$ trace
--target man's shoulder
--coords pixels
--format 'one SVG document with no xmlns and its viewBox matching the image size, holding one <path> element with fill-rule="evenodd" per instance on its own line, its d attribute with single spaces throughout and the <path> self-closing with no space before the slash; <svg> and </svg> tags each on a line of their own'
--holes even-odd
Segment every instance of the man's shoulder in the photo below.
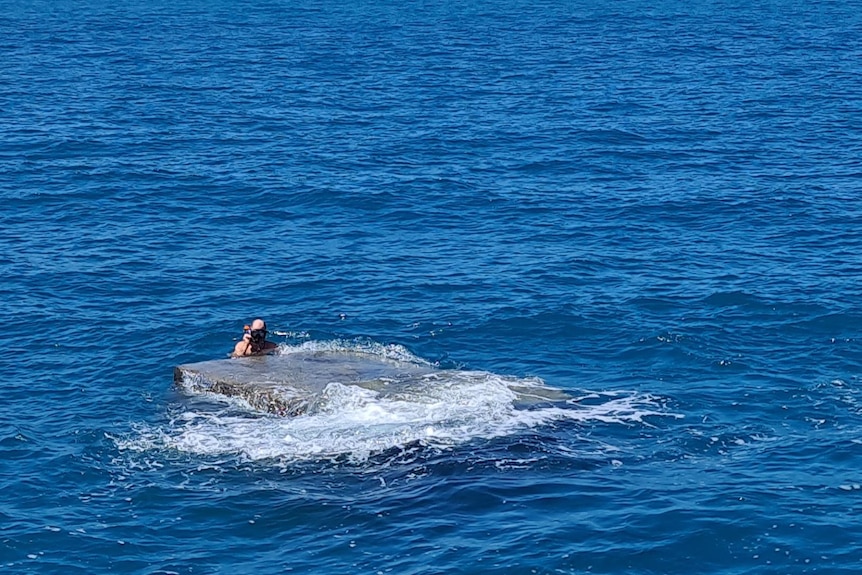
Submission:
<svg viewBox="0 0 862 575">
<path fill-rule="evenodd" d="M 248 348 L 244 346 L 245 342 L 241 341 L 236 344 L 233 352 L 231 353 L 231 357 L 248 357 L 264 355 L 274 352 L 278 349 L 278 344 L 271 342 L 265 342 L 264 347 L 258 351 L 253 352 Z"/>
</svg>

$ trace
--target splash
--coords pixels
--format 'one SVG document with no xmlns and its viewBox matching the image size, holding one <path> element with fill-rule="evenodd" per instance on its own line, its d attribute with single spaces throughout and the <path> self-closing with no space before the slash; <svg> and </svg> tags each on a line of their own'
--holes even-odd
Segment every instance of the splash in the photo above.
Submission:
<svg viewBox="0 0 862 575">
<path fill-rule="evenodd" d="M 508 436 L 556 421 L 643 424 L 648 416 L 667 415 L 657 397 L 633 393 L 585 393 L 577 396 L 549 386 L 539 379 L 505 376 L 483 371 L 436 370 L 430 369 L 392 385 L 384 379 L 383 386 L 369 387 L 331 381 L 310 401 L 305 412 L 294 417 L 276 417 L 250 410 L 239 400 L 224 399 L 216 409 L 186 409 L 173 415 L 166 426 L 140 428 L 136 437 L 116 441 L 121 449 L 138 450 L 163 449 L 208 456 L 236 455 L 252 461 L 271 459 L 290 461 L 337 459 L 361 462 L 378 453 L 417 445 L 446 450 L 467 442 Z M 372 354 L 382 360 L 431 368 L 429 364 L 400 346 L 338 342 L 307 342 L 295 347 L 282 347 L 281 354 L 320 352 L 340 354 Z"/>
<path fill-rule="evenodd" d="M 387 360 L 430 367 L 431 363 L 413 354 L 404 346 L 397 344 L 382 344 L 376 341 L 357 339 L 352 340 L 344 339 L 334 340 L 310 340 L 297 345 L 280 344 L 278 353 L 283 355 L 311 352 L 330 352 L 354 354 L 366 354 Z"/>
</svg>

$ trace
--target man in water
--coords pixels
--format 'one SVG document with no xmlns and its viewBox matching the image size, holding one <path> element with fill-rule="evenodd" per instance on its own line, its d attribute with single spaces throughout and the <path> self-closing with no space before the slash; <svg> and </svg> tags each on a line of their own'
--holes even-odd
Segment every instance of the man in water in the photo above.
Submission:
<svg viewBox="0 0 862 575">
<path fill-rule="evenodd" d="M 273 352 L 278 347 L 275 343 L 266 341 L 267 329 L 264 321 L 258 318 L 253 321 L 250 327 L 246 326 L 246 329 L 242 339 L 237 343 L 231 356 L 233 357 L 252 356 L 262 355 Z"/>
</svg>

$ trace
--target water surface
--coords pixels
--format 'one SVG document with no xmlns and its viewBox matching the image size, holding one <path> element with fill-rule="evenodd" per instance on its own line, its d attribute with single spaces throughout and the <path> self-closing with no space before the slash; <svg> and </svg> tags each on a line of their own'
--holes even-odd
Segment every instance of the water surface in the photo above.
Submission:
<svg viewBox="0 0 862 575">
<path fill-rule="evenodd" d="M 727 1 L 703 7 L 674 2 L 455 3 L 161 2 L 60 2 L 11 2 L 0 17 L 0 295 L 6 315 L 0 419 L 0 562 L 9 573 L 692 573 L 856 573 L 860 556 L 860 298 L 862 21 L 854 3 L 781 1 L 759 6 Z M 264 316 L 284 349 L 310 346 L 391 352 L 445 370 L 489 374 L 480 384 L 397 406 L 342 386 L 329 417 L 279 419 L 171 385 L 174 365 L 226 357 L 245 322 Z M 518 406 L 500 380 L 557 389 L 574 398 L 562 405 Z"/>
</svg>

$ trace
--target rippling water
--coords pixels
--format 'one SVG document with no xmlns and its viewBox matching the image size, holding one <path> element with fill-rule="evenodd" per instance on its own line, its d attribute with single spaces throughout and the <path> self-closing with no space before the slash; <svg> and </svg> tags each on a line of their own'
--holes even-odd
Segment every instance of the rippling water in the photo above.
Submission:
<svg viewBox="0 0 862 575">
<path fill-rule="evenodd" d="M 0 296 L 6 315 L 0 419 L 0 565 L 9 573 L 857 573 L 862 554 L 857 534 L 862 480 L 862 347 L 859 340 L 862 258 L 862 15 L 855 3 L 778 1 L 763 5 L 726 1 L 710 4 L 481 1 L 469 3 L 216 2 L 13 2 L 0 15 Z M 284 420 L 172 386 L 173 366 L 226 356 L 245 322 L 265 316 L 283 350 L 340 348 L 401 357 L 461 373 L 452 383 L 395 402 L 334 382 L 324 413 Z M 511 393 L 511 384 L 565 394 L 566 399 L 522 406 Z"/>
</svg>

